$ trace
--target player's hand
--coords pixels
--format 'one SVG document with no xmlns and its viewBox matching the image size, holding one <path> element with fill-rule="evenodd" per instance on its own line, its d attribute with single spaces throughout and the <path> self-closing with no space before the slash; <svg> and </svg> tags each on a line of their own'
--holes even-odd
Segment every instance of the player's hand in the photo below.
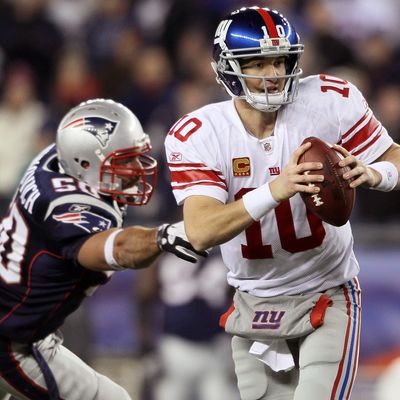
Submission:
<svg viewBox="0 0 400 400">
<path fill-rule="evenodd" d="M 300 192 L 314 194 L 319 192 L 319 187 L 308 184 L 316 182 L 321 182 L 325 179 L 323 175 L 308 175 L 306 171 L 321 169 L 323 167 L 321 163 L 317 162 L 307 162 L 298 164 L 298 160 L 303 153 L 311 147 L 311 143 L 307 142 L 299 147 L 293 154 L 288 163 L 279 176 L 270 183 L 270 188 L 273 198 L 278 202 L 280 202 L 290 198 L 295 194 Z"/>
<path fill-rule="evenodd" d="M 344 148 L 340 146 L 335 144 L 333 148 L 343 155 L 343 159 L 339 162 L 339 166 L 342 167 L 348 166 L 351 170 L 347 172 L 343 175 L 343 179 L 347 180 L 354 179 L 349 185 L 350 187 L 355 188 L 359 186 L 367 187 L 373 187 L 380 183 L 381 175 L 376 171 L 372 168 L 370 168 L 362 163 L 362 161 L 358 159 Z"/>
<path fill-rule="evenodd" d="M 193 248 L 188 239 L 185 232 L 184 226 L 184 222 L 180 220 L 180 222 L 172 224 L 165 224 L 160 226 L 158 231 L 157 238 L 157 243 L 159 248 L 164 251 L 170 252 L 174 254 L 180 258 L 189 262 L 195 263 L 202 257 L 208 257 L 208 251 L 198 251 Z"/>
</svg>

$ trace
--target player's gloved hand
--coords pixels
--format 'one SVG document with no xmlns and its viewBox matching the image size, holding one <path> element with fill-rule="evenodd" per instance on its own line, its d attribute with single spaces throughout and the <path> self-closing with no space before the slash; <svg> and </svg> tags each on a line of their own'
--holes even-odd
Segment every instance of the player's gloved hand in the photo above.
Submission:
<svg viewBox="0 0 400 400">
<path fill-rule="evenodd" d="M 184 223 L 185 222 L 181 221 L 173 224 L 164 224 L 160 226 L 158 231 L 157 238 L 157 244 L 160 249 L 164 251 L 170 252 L 174 254 L 180 258 L 189 262 L 194 263 L 198 261 L 200 256 L 203 257 L 208 257 L 208 251 L 198 251 L 193 248 L 188 239 L 185 232 L 184 227 Z"/>
</svg>

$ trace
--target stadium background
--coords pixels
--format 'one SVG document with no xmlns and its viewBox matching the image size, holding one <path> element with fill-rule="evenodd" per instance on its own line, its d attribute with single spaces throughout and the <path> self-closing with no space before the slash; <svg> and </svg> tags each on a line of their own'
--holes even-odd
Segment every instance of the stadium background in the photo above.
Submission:
<svg viewBox="0 0 400 400">
<path fill-rule="evenodd" d="M 159 180 L 156 193 L 149 205 L 129 211 L 130 222 L 155 225 L 162 221 L 175 221 L 180 215 L 170 191 L 163 153 L 163 139 L 170 126 L 182 115 L 204 104 L 227 98 L 217 85 L 209 64 L 213 32 L 220 17 L 234 8 L 253 5 L 253 1 L 220 0 L 0 0 L 0 216 L 4 214 L 25 166 L 38 151 L 53 140 L 58 120 L 72 106 L 87 98 L 106 97 L 123 102 L 138 116 L 153 142 L 153 152 L 160 162 Z M 361 89 L 375 113 L 396 141 L 400 140 L 400 2 L 395 0 L 272 0 L 258 1 L 257 5 L 280 9 L 296 27 L 306 48 L 302 63 L 305 75 L 322 72 L 350 80 Z M 352 221 L 356 243 L 355 249 L 361 265 L 360 279 L 363 289 L 363 317 L 359 372 L 353 399 L 374 400 L 390 400 L 377 394 L 376 383 L 393 360 L 400 355 L 400 221 L 400 192 L 385 194 L 373 191 L 359 190 Z M 134 395 L 137 391 L 151 357 L 143 351 L 137 321 L 138 312 L 135 297 L 136 284 L 140 274 L 128 271 L 115 276 L 110 284 L 97 292 L 65 326 L 66 343 L 83 358 L 125 385 Z"/>
</svg>

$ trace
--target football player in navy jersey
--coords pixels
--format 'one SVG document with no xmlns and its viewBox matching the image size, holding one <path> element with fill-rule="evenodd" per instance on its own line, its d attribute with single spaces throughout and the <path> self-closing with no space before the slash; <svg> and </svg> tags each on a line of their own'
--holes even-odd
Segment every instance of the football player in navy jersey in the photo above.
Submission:
<svg viewBox="0 0 400 400">
<path fill-rule="evenodd" d="M 58 127 L 56 143 L 43 150 L 31 163 L 22 179 L 6 216 L 0 226 L 0 399 L 8 399 L 11 394 L 15 399 L 122 400 L 131 398 L 126 391 L 106 377 L 99 374 L 63 346 L 58 329 L 68 315 L 78 308 L 85 297 L 93 292 L 98 286 L 106 283 L 113 272 L 128 268 L 133 269 L 149 266 L 163 250 L 191 262 L 208 253 L 195 251 L 188 241 L 182 223 L 168 224 L 153 228 L 134 226 L 121 228 L 127 205 L 145 205 L 150 199 L 154 188 L 157 172 L 157 161 L 147 154 L 151 148 L 149 137 L 143 131 L 140 123 L 133 113 L 122 105 L 111 100 L 95 99 L 81 104 L 67 113 Z"/>
</svg>

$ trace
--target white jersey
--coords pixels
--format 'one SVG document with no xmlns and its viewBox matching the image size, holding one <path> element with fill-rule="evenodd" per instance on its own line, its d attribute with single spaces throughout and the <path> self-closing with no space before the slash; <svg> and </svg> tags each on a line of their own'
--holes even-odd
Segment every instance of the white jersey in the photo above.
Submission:
<svg viewBox="0 0 400 400">
<path fill-rule="evenodd" d="M 179 205 L 188 197 L 194 195 L 210 196 L 224 203 L 235 201 L 249 191 L 273 180 L 287 164 L 291 156 L 306 137 L 316 136 L 327 142 L 340 144 L 367 164 L 377 159 L 393 142 L 386 130 L 374 116 L 360 92 L 354 85 L 334 77 L 321 75 L 308 77 L 300 81 L 299 95 L 294 102 L 281 108 L 278 113 L 273 136 L 260 140 L 248 133 L 242 123 L 232 101 L 210 104 L 182 117 L 171 129 L 166 140 L 166 154 L 170 169 L 172 189 Z M 260 297 L 296 294 L 323 290 L 345 283 L 358 274 L 359 267 L 353 251 L 353 238 L 349 222 L 340 228 L 323 222 L 307 211 L 300 195 L 296 195 L 281 203 L 273 210 L 231 240 L 221 245 L 222 256 L 228 269 L 228 283 L 234 287 Z"/>
</svg>

